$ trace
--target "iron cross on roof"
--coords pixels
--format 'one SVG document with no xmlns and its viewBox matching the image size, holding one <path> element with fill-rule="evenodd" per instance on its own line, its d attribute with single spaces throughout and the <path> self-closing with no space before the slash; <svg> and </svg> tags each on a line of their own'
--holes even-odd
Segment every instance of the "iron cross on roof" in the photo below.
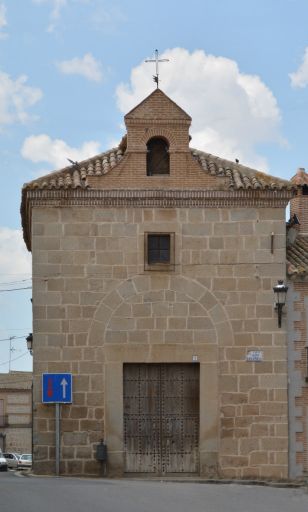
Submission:
<svg viewBox="0 0 308 512">
<path fill-rule="evenodd" d="M 166 62 L 170 60 L 168 59 L 159 59 L 158 56 L 158 51 L 156 48 L 155 53 L 155 59 L 144 60 L 146 61 L 144 62 L 155 62 L 156 64 L 156 75 L 153 75 L 153 79 L 157 86 L 158 89 L 159 85 L 159 75 L 158 70 L 159 62 Z"/>
</svg>

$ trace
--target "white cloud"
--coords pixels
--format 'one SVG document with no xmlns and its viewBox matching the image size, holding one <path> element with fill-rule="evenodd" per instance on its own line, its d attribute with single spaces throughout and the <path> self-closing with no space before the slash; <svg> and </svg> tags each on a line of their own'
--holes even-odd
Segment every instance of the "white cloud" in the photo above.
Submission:
<svg viewBox="0 0 308 512">
<path fill-rule="evenodd" d="M 23 75 L 14 80 L 7 74 L 0 71 L 0 126 L 3 125 L 12 124 L 17 122 L 21 123 L 25 123 L 33 118 L 27 111 L 28 108 L 32 106 L 40 100 L 42 96 L 42 91 L 38 88 L 36 88 L 26 85 L 27 77 Z"/>
<path fill-rule="evenodd" d="M 96 141 L 90 141 L 84 142 L 80 148 L 71 147 L 64 141 L 60 139 L 52 139 L 46 134 L 28 136 L 24 141 L 21 149 L 21 153 L 23 157 L 35 163 L 42 162 L 48 163 L 57 169 L 69 165 L 67 158 L 69 158 L 74 161 L 81 161 L 97 154 L 100 150 L 100 143 Z"/>
<path fill-rule="evenodd" d="M 27 275 L 31 274 L 31 256 L 26 249 L 25 243 L 24 243 L 21 230 L 6 228 L 8 227 L 0 227 L 0 273 L 3 275 L 23 274 Z M 10 279 L 6 280 L 10 282 Z"/>
<path fill-rule="evenodd" d="M 38 4 L 42 4 L 46 3 L 51 4 L 52 9 L 51 10 L 49 24 L 47 28 L 48 33 L 49 32 L 54 32 L 58 21 L 59 21 L 61 14 L 62 9 L 67 5 L 67 0 L 32 0 L 34 3 Z"/>
<path fill-rule="evenodd" d="M 57 64 L 58 69 L 65 74 L 75 74 L 83 76 L 89 80 L 99 82 L 101 81 L 103 76 L 100 62 L 95 59 L 91 53 L 87 53 L 81 58 L 76 57 L 70 60 L 59 62 Z"/>
<path fill-rule="evenodd" d="M 289 76 L 291 80 L 291 85 L 294 87 L 305 88 L 308 84 L 308 47 L 306 47 L 305 50 L 301 65 L 299 67 L 297 71 L 293 73 L 290 73 Z"/>
<path fill-rule="evenodd" d="M 123 24 L 127 19 L 125 14 L 123 10 L 116 5 L 106 5 L 106 3 L 102 4 L 99 0 L 93 2 L 94 6 L 94 10 L 90 16 L 90 22 L 94 29 L 104 32 L 106 34 L 112 34 L 116 33 L 119 29 L 119 25 Z"/>
<path fill-rule="evenodd" d="M 94 29 L 110 34 L 114 34 L 118 30 L 118 25 L 126 20 L 126 17 L 123 12 L 122 9 L 115 5 L 107 5 L 107 2 L 102 2 L 102 0 L 32 0 L 32 2 L 38 5 L 42 5 L 45 4 L 50 6 L 49 23 L 46 31 L 50 33 L 55 33 L 59 27 L 61 22 L 61 17 L 65 8 L 69 9 L 70 8 L 74 9 L 76 4 L 89 6 L 88 11 L 84 11 L 85 14 L 84 23 Z"/>
<path fill-rule="evenodd" d="M 3 30 L 7 25 L 6 11 L 6 7 L 4 3 L 1 3 L 0 6 L 0 39 L 3 39 L 7 37 L 7 35 Z"/>
<path fill-rule="evenodd" d="M 181 48 L 173 48 L 165 51 L 160 57 L 171 61 L 160 64 L 160 87 L 193 118 L 191 131 L 192 137 L 191 146 L 233 160 L 238 157 L 241 163 L 254 166 L 264 170 L 267 166 L 266 159 L 257 152 L 257 145 L 266 142 L 282 143 L 283 139 L 280 132 L 280 112 L 274 95 L 258 76 L 245 74 L 240 71 L 236 62 L 230 59 L 205 54 L 201 49 L 191 53 Z M 152 77 L 155 69 L 153 64 L 143 62 L 131 71 L 130 84 L 120 84 L 116 90 L 118 107 L 125 114 L 155 89 Z"/>
</svg>

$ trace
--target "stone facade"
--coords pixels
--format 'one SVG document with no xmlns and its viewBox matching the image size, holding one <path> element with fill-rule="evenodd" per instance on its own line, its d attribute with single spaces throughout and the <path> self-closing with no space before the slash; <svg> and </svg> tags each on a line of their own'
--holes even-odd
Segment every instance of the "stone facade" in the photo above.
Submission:
<svg viewBox="0 0 308 512">
<path fill-rule="evenodd" d="M 7 374 L 0 374 L 0 447 L 3 452 L 32 453 L 32 373 L 13 371 Z"/>
<path fill-rule="evenodd" d="M 288 478 L 287 341 L 285 319 L 279 329 L 273 305 L 273 287 L 279 279 L 285 278 L 286 264 L 285 206 L 293 193 L 291 188 L 280 184 L 277 188 L 236 190 L 229 189 L 228 172 L 221 176 L 205 172 L 193 157 L 188 146 L 189 117 L 159 90 L 125 117 L 128 131 L 126 154 L 113 170 L 102 176 L 88 175 L 86 188 L 48 189 L 41 185 L 26 185 L 24 190 L 23 219 L 26 240 L 33 253 L 34 418 L 34 470 L 38 473 L 54 473 L 55 454 L 54 407 L 41 404 L 41 373 L 73 372 L 73 404 L 62 406 L 61 473 L 99 475 L 101 467 L 95 459 L 95 446 L 104 437 L 108 447 L 108 475 L 122 475 L 124 470 L 123 425 L 123 363 L 189 363 L 196 360 L 200 367 L 200 432 L 199 445 L 200 475 L 230 478 Z M 145 233 L 168 233 L 174 235 L 174 267 L 166 271 L 145 270 Z M 170 143 L 170 175 L 146 177 L 146 141 L 153 135 L 164 136 Z M 262 353 L 261 362 L 246 361 L 248 352 L 256 350 Z M 256 179 L 267 180 L 261 173 L 255 173 Z"/>
</svg>

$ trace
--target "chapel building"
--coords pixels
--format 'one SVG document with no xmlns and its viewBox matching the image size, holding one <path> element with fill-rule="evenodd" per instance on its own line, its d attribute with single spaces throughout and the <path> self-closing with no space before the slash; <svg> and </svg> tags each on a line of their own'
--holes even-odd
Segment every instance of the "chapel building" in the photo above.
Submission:
<svg viewBox="0 0 308 512">
<path fill-rule="evenodd" d="M 41 474 L 55 472 L 55 407 L 42 403 L 42 373 L 73 373 L 73 403 L 62 407 L 61 430 L 61 474 L 99 475 L 102 467 L 95 457 L 97 445 L 103 437 L 108 449 L 107 475 L 199 475 L 203 477 L 285 479 L 289 476 L 288 428 L 287 327 L 285 314 L 279 328 L 274 305 L 273 286 L 286 277 L 286 242 L 285 207 L 298 190 L 298 185 L 190 147 L 190 117 L 158 88 L 125 116 L 127 133 L 118 147 L 28 183 L 23 187 L 21 211 L 25 242 L 33 257 L 33 358 L 34 394 L 33 415 L 34 471 Z"/>
</svg>

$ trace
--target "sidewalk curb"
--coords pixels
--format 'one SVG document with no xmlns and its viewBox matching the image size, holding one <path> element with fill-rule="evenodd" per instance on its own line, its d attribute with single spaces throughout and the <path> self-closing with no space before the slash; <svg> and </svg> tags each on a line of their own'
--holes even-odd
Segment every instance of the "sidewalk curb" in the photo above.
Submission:
<svg viewBox="0 0 308 512">
<path fill-rule="evenodd" d="M 158 477 L 146 478 L 120 477 L 114 478 L 90 477 L 86 477 L 78 475 L 74 476 L 75 475 L 38 475 L 29 470 L 25 470 L 21 473 L 19 472 L 15 472 L 16 476 L 24 477 L 51 478 L 75 478 L 87 480 L 92 479 L 102 481 L 107 480 L 123 482 L 127 481 L 142 482 L 176 483 L 187 484 L 203 484 L 224 485 L 228 485 L 259 486 L 277 488 L 291 488 L 295 489 L 304 488 L 308 488 L 308 481 L 287 481 L 253 480 L 222 479 L 182 478 L 171 478 Z"/>
</svg>

